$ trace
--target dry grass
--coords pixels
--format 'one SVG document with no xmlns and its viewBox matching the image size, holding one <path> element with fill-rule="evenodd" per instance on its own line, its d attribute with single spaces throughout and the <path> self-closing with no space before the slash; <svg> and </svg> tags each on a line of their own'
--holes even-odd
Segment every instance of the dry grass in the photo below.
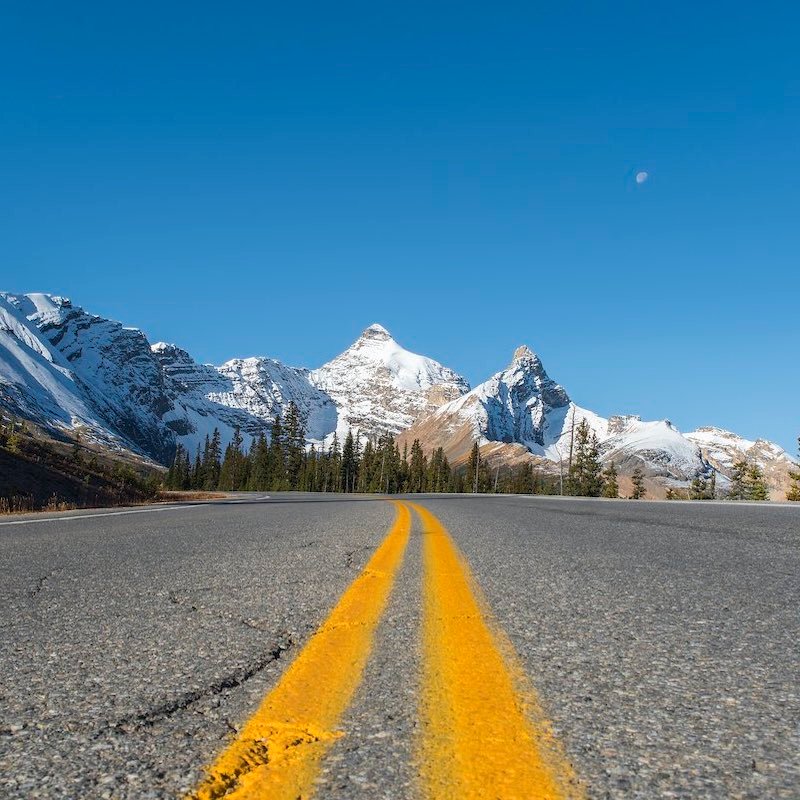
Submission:
<svg viewBox="0 0 800 800">
<path fill-rule="evenodd" d="M 54 493 L 44 504 L 37 504 L 32 496 L 20 495 L 13 495 L 9 497 L 0 497 L 0 515 L 5 515 L 60 512 L 80 509 L 117 507 L 113 504 L 103 505 L 81 505 L 65 500 Z M 121 507 L 150 505 L 156 503 L 176 503 L 224 499 L 228 496 L 224 493 L 204 491 L 161 491 L 154 500 L 137 501 L 128 501 L 117 504 Z"/>
<path fill-rule="evenodd" d="M 222 492 L 204 491 L 179 491 L 161 490 L 158 495 L 158 500 L 162 502 L 186 502 L 225 499 L 228 495 Z"/>
<path fill-rule="evenodd" d="M 75 504 L 61 498 L 57 494 L 53 493 L 43 505 L 37 505 L 33 497 L 24 495 L 13 495 L 10 497 L 0 497 L 0 515 L 33 513 L 34 512 L 52 512 L 73 510 L 79 507 Z"/>
</svg>

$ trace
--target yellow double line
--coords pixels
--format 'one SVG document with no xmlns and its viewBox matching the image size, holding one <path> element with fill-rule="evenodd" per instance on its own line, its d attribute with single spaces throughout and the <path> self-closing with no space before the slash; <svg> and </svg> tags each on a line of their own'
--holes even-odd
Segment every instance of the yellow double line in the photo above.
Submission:
<svg viewBox="0 0 800 800">
<path fill-rule="evenodd" d="M 515 798 L 574 798 L 580 796 L 577 781 L 544 716 L 509 641 L 493 622 L 467 567 L 443 525 L 422 505 L 395 502 L 397 513 L 392 529 L 354 582 L 235 739 L 208 769 L 206 778 L 190 797 L 196 800 L 242 799 L 291 800 L 311 797 L 321 761 L 331 744 L 343 734 L 336 729 L 359 684 L 373 645 L 374 634 L 387 603 L 409 539 L 412 506 L 422 524 L 424 569 L 423 670 L 419 713 L 424 726 L 419 744 L 421 795 L 430 799 Z"/>
</svg>

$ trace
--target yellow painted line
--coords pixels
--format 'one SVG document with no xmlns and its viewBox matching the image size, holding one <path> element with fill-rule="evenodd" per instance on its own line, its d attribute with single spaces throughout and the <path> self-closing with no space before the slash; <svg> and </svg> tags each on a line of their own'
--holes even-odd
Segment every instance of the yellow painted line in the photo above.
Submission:
<svg viewBox="0 0 800 800">
<path fill-rule="evenodd" d="M 374 633 L 388 600 L 395 577 L 401 565 L 411 528 L 411 515 L 407 507 L 395 502 L 397 514 L 392 528 L 363 570 L 345 592 L 327 619 L 306 645 L 236 738 L 208 770 L 208 777 L 189 797 L 198 800 L 260 798 L 267 800 L 296 800 L 310 797 L 321 759 L 333 741 L 342 735 L 337 725 L 359 684 L 372 647 Z"/>
<path fill-rule="evenodd" d="M 578 798 L 584 796 L 575 775 L 546 718 L 509 640 L 496 626 L 467 565 L 441 522 L 423 506 L 411 503 L 423 525 L 424 593 L 423 624 L 423 676 L 420 710 L 422 725 L 420 750 L 423 796 L 435 800 L 470 800 L 481 798 L 520 800 Z"/>
</svg>

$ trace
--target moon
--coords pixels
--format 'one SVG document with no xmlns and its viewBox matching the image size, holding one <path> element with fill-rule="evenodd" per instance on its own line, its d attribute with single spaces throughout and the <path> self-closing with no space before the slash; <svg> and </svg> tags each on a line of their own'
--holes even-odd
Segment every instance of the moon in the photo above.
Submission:
<svg viewBox="0 0 800 800">
<path fill-rule="evenodd" d="M 642 184 L 647 180 L 649 176 L 648 172 L 644 171 L 640 171 L 635 175 L 635 180 L 637 184 Z"/>
</svg>

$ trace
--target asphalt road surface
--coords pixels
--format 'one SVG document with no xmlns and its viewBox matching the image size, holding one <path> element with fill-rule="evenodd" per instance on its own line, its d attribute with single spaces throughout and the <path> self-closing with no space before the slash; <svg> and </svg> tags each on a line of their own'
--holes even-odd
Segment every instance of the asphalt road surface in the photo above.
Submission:
<svg viewBox="0 0 800 800">
<path fill-rule="evenodd" d="M 206 504 L 0 519 L 0 796 L 10 798 L 308 797 L 322 798 L 531 797 L 648 798 L 800 798 L 800 508 L 783 505 L 728 505 L 512 497 L 414 496 L 421 509 L 370 497 L 255 495 Z"/>
</svg>

